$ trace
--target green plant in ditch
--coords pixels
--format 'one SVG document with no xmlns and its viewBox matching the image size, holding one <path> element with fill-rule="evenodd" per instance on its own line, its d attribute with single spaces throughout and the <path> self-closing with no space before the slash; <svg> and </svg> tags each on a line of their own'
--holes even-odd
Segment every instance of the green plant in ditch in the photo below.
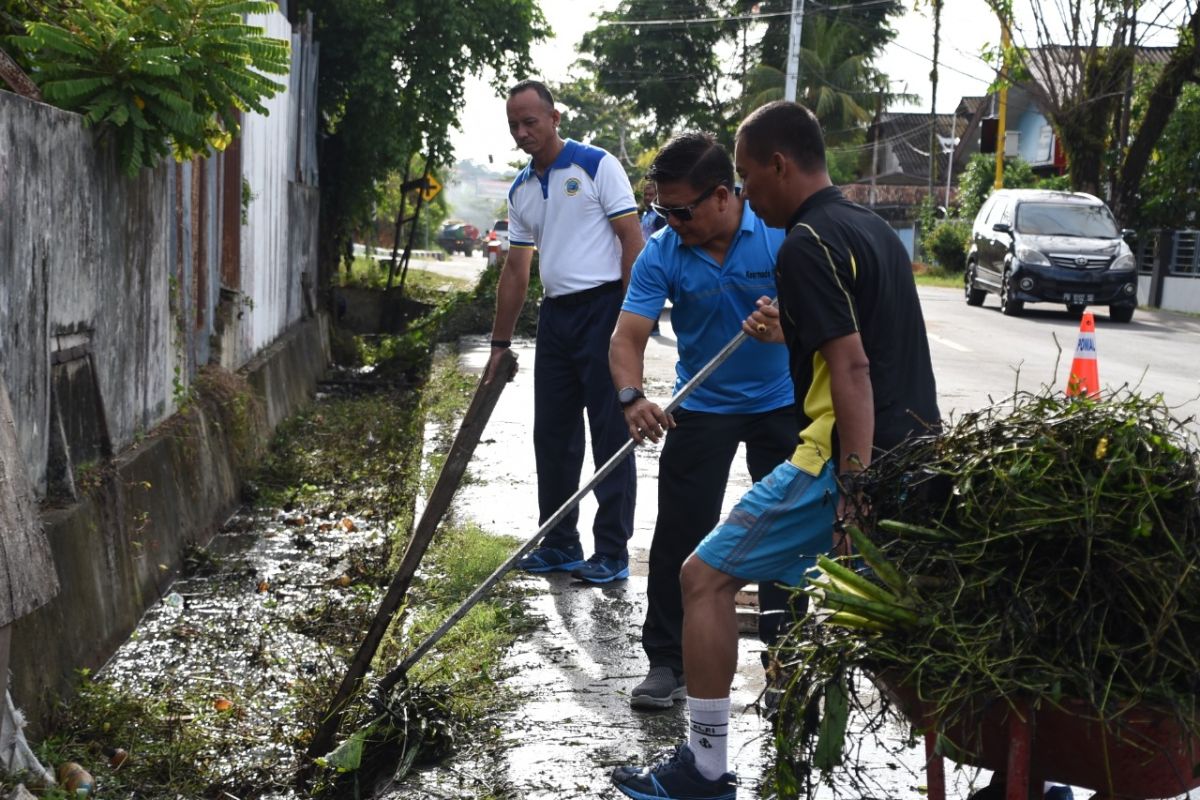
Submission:
<svg viewBox="0 0 1200 800">
<path fill-rule="evenodd" d="M 205 728 L 222 725 L 221 713 L 212 708 L 211 703 L 199 697 L 136 696 L 118 689 L 105 680 L 94 680 L 87 670 L 81 671 L 76 694 L 55 718 L 54 734 L 38 743 L 37 754 L 42 763 L 57 765 L 71 760 L 86 766 L 109 796 L 166 797 L 208 797 L 215 778 L 210 770 L 219 754 Z M 113 767 L 118 748 L 131 755 Z"/>
</svg>

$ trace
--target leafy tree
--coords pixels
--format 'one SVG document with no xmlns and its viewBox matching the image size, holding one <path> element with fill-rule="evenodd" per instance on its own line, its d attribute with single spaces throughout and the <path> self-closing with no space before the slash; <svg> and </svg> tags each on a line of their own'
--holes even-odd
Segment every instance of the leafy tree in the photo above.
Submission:
<svg viewBox="0 0 1200 800">
<path fill-rule="evenodd" d="M 1035 23 L 1032 32 L 1012 23 L 1012 0 L 988 0 L 990 7 L 1011 25 L 1014 46 L 1008 50 L 1000 80 L 1017 83 L 1028 92 L 1053 124 L 1068 161 L 1072 189 L 1099 194 L 1106 159 L 1114 147 L 1113 132 L 1121 130 L 1121 101 L 1134 66 L 1135 53 L 1145 35 L 1163 26 L 1172 3 L 1163 0 L 1031 0 L 1030 14 Z M 1200 6 L 1185 3 L 1187 18 L 1180 32 L 1180 42 L 1151 94 L 1143 120 L 1128 150 L 1117 155 L 1117 188 L 1111 201 L 1119 220 L 1130 216 L 1142 176 L 1185 83 L 1195 82 L 1200 71 Z"/>
<path fill-rule="evenodd" d="M 860 35 L 851 27 L 834 19 L 819 16 L 807 21 L 801 49 L 797 100 L 811 109 L 821 122 L 830 146 L 860 141 L 866 125 L 872 118 L 877 86 L 885 79 L 871 66 L 867 55 L 854 52 L 851 48 Z M 783 70 L 761 62 L 751 69 L 746 78 L 741 110 L 745 114 L 765 103 L 783 98 L 786 75 Z"/>
<path fill-rule="evenodd" d="M 1139 228 L 1166 228 L 1193 227 L 1200 218 L 1200 86 L 1190 83 L 1182 89 L 1177 105 L 1148 161 L 1144 179 L 1140 184 L 1137 197 L 1137 212 L 1131 221 Z M 1137 118 L 1144 114 L 1150 87 L 1144 86 L 1133 112 Z"/>
<path fill-rule="evenodd" d="M 433 165 L 445 164 L 451 152 L 449 129 L 460 124 L 465 78 L 490 68 L 496 75 L 497 89 L 527 71 L 529 44 L 546 37 L 548 30 L 535 0 L 476 0 L 468 5 L 450 0 L 301 0 L 301 9 L 311 9 L 315 16 L 314 37 L 322 43 L 318 98 L 322 139 L 321 158 L 320 285 L 326 286 L 342 254 L 348 251 L 353 230 L 371 218 L 381 182 L 389 173 L 400 172 L 413 154 L 423 154 Z M 503 120 L 488 120 L 501 136 Z"/>
<path fill-rule="evenodd" d="M 817 20 L 840 23 L 847 31 L 843 43 L 848 55 L 860 55 L 871 61 L 882 54 L 883 49 L 896 35 L 888 23 L 889 19 L 902 13 L 905 5 L 901 0 L 844 0 L 833 4 L 837 8 L 822 8 L 813 3 L 808 6 L 802 28 L 802 47 L 812 47 L 817 33 L 812 27 Z M 789 41 L 789 15 L 793 0 L 737 0 L 738 13 L 747 14 L 757 8 L 757 14 L 766 19 L 766 32 L 746 56 L 749 61 L 763 63 L 782 71 L 785 65 Z M 803 70 L 799 79 L 804 80 Z"/>
<path fill-rule="evenodd" d="M 616 10 L 599 14 L 600 25 L 585 35 L 580 48 L 585 55 L 585 64 L 594 70 L 596 88 L 616 99 L 630 101 L 636 114 L 652 118 L 658 131 L 669 131 L 681 125 L 715 132 L 726 130 L 728 100 L 724 99 L 721 65 L 717 56 L 718 45 L 737 29 L 732 23 L 704 22 L 693 24 L 634 24 L 641 21 L 712 19 L 728 15 L 729 3 L 717 0 L 621 0 Z"/>
<path fill-rule="evenodd" d="M 583 76 L 551 87 L 556 99 L 564 108 L 559 130 L 561 135 L 601 147 L 616 156 L 625 166 L 627 171 L 637 172 L 636 165 L 639 157 L 646 149 L 655 147 L 655 138 L 629 102 L 618 99 L 597 89 L 594 76 Z"/>
<path fill-rule="evenodd" d="M 61 7 L 38 3 L 28 8 L 35 16 L 25 24 L 27 35 L 11 37 L 46 101 L 83 114 L 86 121 L 115 139 L 120 166 L 130 175 L 171 153 L 180 161 L 225 146 L 240 130 L 237 111 L 267 112 L 261 101 L 284 87 L 262 74 L 286 74 L 290 67 L 288 42 L 265 37 L 260 27 L 244 24 L 242 15 L 272 12 L 276 4 L 257 0 L 81 0 Z"/>
<path fill-rule="evenodd" d="M 683 126 L 710 130 L 728 145 L 740 118 L 757 106 L 783 97 L 790 0 L 755 2 L 745 0 L 623 0 L 614 11 L 600 15 L 600 25 L 583 39 L 584 64 L 596 71 L 596 89 L 632 104 L 634 114 L 650 118 L 660 136 Z M 858 142 L 880 86 L 887 83 L 872 63 L 895 33 L 886 24 L 886 17 L 903 9 L 900 0 L 849 0 L 832 9 L 811 6 L 804 19 L 798 99 L 815 110 L 834 145 Z M 729 50 L 740 67 L 733 75 L 719 62 L 716 52 Z"/>
<path fill-rule="evenodd" d="M 959 191 L 958 198 L 960 216 L 967 220 L 973 220 L 978 211 L 994 188 L 995 172 L 995 156 L 991 154 L 975 153 L 970 159 L 960 175 L 958 182 Z M 1029 164 L 1020 158 L 1005 159 L 1003 178 L 1004 188 L 1031 188 L 1038 184 L 1038 180 Z"/>
<path fill-rule="evenodd" d="M 1156 152 L 1165 152 L 1168 145 L 1159 146 L 1160 137 L 1164 137 L 1173 120 L 1179 98 L 1186 90 L 1191 98 L 1195 98 L 1195 83 L 1200 80 L 1200 7 L 1196 7 L 1180 31 L 1179 43 L 1168 62 L 1161 71 L 1145 99 L 1145 104 L 1139 115 L 1139 122 L 1135 136 L 1124 156 L 1112 200 L 1114 214 L 1121 220 L 1136 218 L 1142 176 L 1151 168 Z M 1187 143 L 1182 141 L 1183 130 L 1175 126 L 1168 142 L 1182 145 L 1195 142 L 1194 137 Z M 1175 153 L 1176 158 L 1197 152 L 1193 149 Z M 1194 105 L 1190 117 L 1195 119 Z M 1164 174 L 1155 169 L 1157 175 Z M 1178 166 L 1186 166 L 1186 161 Z"/>
</svg>

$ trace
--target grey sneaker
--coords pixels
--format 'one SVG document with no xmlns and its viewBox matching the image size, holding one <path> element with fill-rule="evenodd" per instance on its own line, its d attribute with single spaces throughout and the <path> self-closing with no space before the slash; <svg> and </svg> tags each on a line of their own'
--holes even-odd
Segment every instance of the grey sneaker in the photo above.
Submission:
<svg viewBox="0 0 1200 800">
<path fill-rule="evenodd" d="M 676 676 L 672 668 L 665 666 L 651 667 L 646 678 L 631 691 L 630 704 L 633 709 L 652 710 L 671 708 L 674 701 L 686 698 L 686 685 L 683 675 Z"/>
</svg>

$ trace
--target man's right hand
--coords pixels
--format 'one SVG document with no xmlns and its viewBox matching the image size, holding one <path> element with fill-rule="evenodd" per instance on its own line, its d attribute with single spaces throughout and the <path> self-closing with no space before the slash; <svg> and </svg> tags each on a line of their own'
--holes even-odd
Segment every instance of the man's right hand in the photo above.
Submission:
<svg viewBox="0 0 1200 800">
<path fill-rule="evenodd" d="M 500 366 L 502 355 L 510 348 L 493 347 L 484 373 L 484 384 L 490 384 L 496 376 Z M 514 378 L 518 368 L 516 360 L 514 357 L 511 369 L 505 380 L 511 382 Z"/>
<path fill-rule="evenodd" d="M 656 443 L 660 442 L 667 429 L 676 427 L 673 418 L 660 407 L 643 396 L 625 407 L 623 411 L 630 435 L 640 446 L 647 438 Z"/>
</svg>

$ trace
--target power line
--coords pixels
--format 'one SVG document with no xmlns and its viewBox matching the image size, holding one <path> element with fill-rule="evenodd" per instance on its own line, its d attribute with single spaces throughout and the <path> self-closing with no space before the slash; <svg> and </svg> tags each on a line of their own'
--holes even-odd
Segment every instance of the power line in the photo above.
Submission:
<svg viewBox="0 0 1200 800">
<path fill-rule="evenodd" d="M 596 27 L 613 26 L 684 26 L 694 24 L 737 22 L 791 16 L 793 12 L 789 11 L 755 13 L 729 16 L 643 20 L 600 20 Z M 849 10 L 867 9 L 879 6 L 895 4 L 895 0 L 867 0 L 867 2 L 832 6 L 817 6 L 805 13 L 830 12 Z"/>
</svg>

